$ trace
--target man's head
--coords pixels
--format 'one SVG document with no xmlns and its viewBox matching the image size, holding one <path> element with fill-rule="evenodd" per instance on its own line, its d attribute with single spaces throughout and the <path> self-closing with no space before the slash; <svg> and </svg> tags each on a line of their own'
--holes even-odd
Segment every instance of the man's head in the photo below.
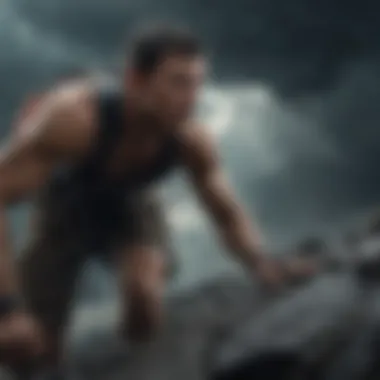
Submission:
<svg viewBox="0 0 380 380">
<path fill-rule="evenodd" d="M 128 67 L 126 80 L 127 90 L 130 96 L 136 99 L 142 111 L 150 113 L 165 124 L 172 125 L 179 123 L 184 120 L 191 114 L 196 103 L 198 93 L 203 83 L 206 67 L 205 59 L 198 39 L 186 29 L 175 27 L 161 26 L 143 30 L 136 34 L 129 48 L 128 59 Z"/>
</svg>

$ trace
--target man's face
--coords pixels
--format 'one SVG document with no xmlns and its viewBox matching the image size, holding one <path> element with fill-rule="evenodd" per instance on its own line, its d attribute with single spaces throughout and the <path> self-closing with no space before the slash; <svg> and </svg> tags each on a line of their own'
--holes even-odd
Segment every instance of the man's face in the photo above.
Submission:
<svg viewBox="0 0 380 380">
<path fill-rule="evenodd" d="M 144 109 L 152 114 L 165 125 L 169 126 L 175 126 L 184 121 L 191 115 L 197 102 L 197 99 L 205 77 L 206 71 L 206 63 L 204 58 L 200 56 L 189 56 L 173 55 L 166 58 L 157 68 L 154 72 L 142 78 L 138 81 L 137 90 L 138 96 Z"/>
</svg>

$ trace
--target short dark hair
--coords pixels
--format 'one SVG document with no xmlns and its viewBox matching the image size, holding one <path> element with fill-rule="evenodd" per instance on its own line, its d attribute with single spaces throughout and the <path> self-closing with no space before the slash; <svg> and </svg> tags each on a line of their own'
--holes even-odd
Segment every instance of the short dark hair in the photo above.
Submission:
<svg viewBox="0 0 380 380">
<path fill-rule="evenodd" d="M 151 25 L 147 27 L 140 28 L 134 35 L 128 46 L 128 62 L 131 67 L 144 74 L 148 74 L 154 71 L 161 62 L 170 55 L 177 55 L 192 56 L 203 55 L 203 48 L 199 38 L 195 35 L 186 27 L 169 25 Z"/>
</svg>

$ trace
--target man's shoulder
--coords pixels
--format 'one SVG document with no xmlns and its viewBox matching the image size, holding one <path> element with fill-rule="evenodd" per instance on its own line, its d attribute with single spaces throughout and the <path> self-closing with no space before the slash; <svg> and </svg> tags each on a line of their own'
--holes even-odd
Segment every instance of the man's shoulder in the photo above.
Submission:
<svg viewBox="0 0 380 380">
<path fill-rule="evenodd" d="M 215 149 L 215 143 L 213 138 L 208 127 L 202 123 L 196 120 L 190 120 L 182 127 L 179 138 L 182 149 L 184 159 L 192 161 L 195 160 L 207 160 L 210 156 L 214 155 Z"/>
<path fill-rule="evenodd" d="M 93 86 L 86 82 L 78 81 L 76 82 L 72 82 L 58 86 L 47 93 L 44 98 L 45 106 L 49 106 L 54 113 L 55 116 L 68 116 L 77 118 L 79 122 L 85 115 L 89 116 L 93 111 L 95 94 L 96 92 Z"/>
<path fill-rule="evenodd" d="M 179 134 L 179 138 L 183 145 L 191 149 L 196 149 L 194 148 L 203 149 L 212 149 L 214 145 L 214 139 L 212 135 L 208 126 L 201 122 L 192 119 L 186 122 L 181 129 Z"/>
<path fill-rule="evenodd" d="M 79 81 L 61 85 L 47 92 L 40 97 L 38 104 L 23 122 L 23 124 L 20 130 L 21 138 L 31 139 L 45 147 L 50 151 L 70 155 L 79 155 L 86 153 L 96 135 L 96 110 L 94 98 L 94 91 L 87 83 L 83 83 Z"/>
</svg>

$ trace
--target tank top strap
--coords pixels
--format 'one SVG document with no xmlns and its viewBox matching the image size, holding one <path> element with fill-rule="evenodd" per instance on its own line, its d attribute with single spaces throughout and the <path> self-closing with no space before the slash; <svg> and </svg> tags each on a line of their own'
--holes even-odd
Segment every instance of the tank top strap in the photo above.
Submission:
<svg viewBox="0 0 380 380">
<path fill-rule="evenodd" d="M 101 171 L 104 167 L 118 140 L 122 135 L 124 123 L 124 117 L 123 96 L 121 91 L 116 88 L 102 87 L 97 89 L 96 98 L 96 104 L 98 124 L 98 137 L 93 151 L 86 164 L 87 170 L 94 171 Z"/>
<path fill-rule="evenodd" d="M 101 88 L 98 93 L 98 100 L 97 98 L 98 108 L 99 136 L 97 149 L 97 153 L 101 162 L 109 156 L 122 133 L 124 125 L 124 111 L 122 91 L 114 88 Z"/>
</svg>

